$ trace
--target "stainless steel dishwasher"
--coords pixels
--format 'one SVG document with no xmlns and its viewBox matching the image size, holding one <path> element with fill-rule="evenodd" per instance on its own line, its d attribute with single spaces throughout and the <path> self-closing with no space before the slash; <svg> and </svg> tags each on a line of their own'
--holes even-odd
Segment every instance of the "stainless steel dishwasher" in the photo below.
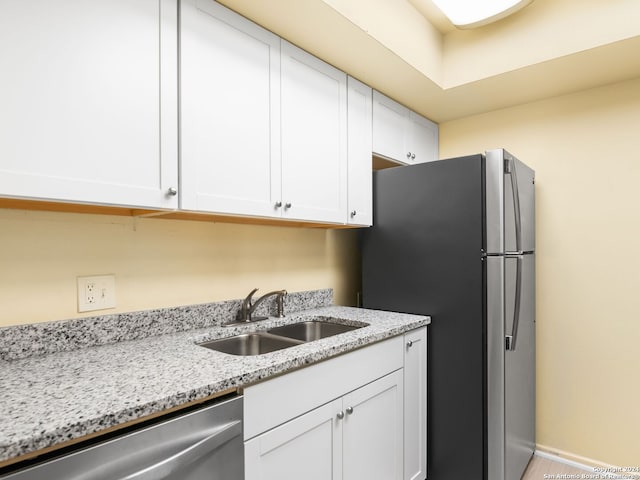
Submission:
<svg viewBox="0 0 640 480">
<path fill-rule="evenodd" d="M 5 475 L 0 475 L 0 480 L 175 480 L 243 480 L 244 470 L 242 407 L 242 396 L 235 396 L 166 420 L 161 419 L 157 422 L 64 455 Z"/>
</svg>

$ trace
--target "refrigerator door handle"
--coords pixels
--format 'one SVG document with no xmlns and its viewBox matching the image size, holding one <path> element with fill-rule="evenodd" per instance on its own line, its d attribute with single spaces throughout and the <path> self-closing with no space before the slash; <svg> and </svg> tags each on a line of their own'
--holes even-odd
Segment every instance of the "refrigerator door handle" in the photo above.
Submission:
<svg viewBox="0 0 640 480">
<path fill-rule="evenodd" d="M 515 227 L 516 251 L 522 251 L 522 226 L 521 219 L 520 200 L 518 188 L 518 181 L 517 177 L 516 164 L 514 160 L 510 158 L 505 158 L 505 173 L 509 175 L 511 183 L 512 189 L 514 211 L 515 223 Z"/>
<path fill-rule="evenodd" d="M 515 351 L 520 315 L 520 308 L 522 292 L 523 256 L 519 254 L 505 254 L 506 259 L 516 259 L 516 279 L 515 290 L 514 309 L 512 329 L 511 334 L 505 336 L 505 345 L 507 351 Z"/>
</svg>

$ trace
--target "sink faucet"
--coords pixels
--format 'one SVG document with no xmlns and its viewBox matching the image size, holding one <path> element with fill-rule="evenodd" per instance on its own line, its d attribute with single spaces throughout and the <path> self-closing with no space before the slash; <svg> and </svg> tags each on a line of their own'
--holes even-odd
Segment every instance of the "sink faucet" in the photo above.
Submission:
<svg viewBox="0 0 640 480">
<path fill-rule="evenodd" d="M 242 302 L 240 310 L 238 313 L 238 321 L 244 322 L 248 322 L 267 319 L 269 317 L 252 317 L 253 313 L 260 304 L 267 298 L 276 295 L 277 313 L 276 317 L 281 318 L 285 317 L 283 300 L 285 295 L 287 295 L 287 290 L 278 290 L 267 293 L 259 298 L 252 304 L 252 298 L 255 292 L 259 290 L 255 287 Z"/>
</svg>

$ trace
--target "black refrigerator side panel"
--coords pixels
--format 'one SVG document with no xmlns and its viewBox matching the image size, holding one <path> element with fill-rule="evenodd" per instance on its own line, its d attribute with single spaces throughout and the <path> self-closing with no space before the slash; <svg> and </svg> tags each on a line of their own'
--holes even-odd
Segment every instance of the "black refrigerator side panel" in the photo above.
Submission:
<svg viewBox="0 0 640 480">
<path fill-rule="evenodd" d="M 483 198 L 483 157 L 477 155 L 379 171 L 374 173 L 374 226 L 364 231 L 361 239 L 362 261 L 363 306 L 367 308 L 430 315 L 428 354 L 428 480 L 482 480 L 485 475 L 485 361 L 484 268 L 481 255 L 484 245 Z"/>
</svg>

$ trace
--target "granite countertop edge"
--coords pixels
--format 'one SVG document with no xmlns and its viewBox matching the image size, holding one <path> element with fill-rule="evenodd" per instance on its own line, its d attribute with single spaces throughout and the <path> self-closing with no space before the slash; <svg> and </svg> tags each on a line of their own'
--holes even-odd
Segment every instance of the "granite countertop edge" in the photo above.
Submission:
<svg viewBox="0 0 640 480">
<path fill-rule="evenodd" d="M 283 319 L 271 317 L 264 321 L 230 327 L 217 326 L 106 345 L 100 345 L 74 351 L 4 362 L 5 375 L 1 382 L 6 394 L 0 409 L 0 463 L 79 438 L 231 389 L 241 388 L 277 375 L 324 360 L 429 324 L 431 317 L 349 307 L 326 306 L 297 312 Z M 262 355 L 241 357 L 225 354 L 196 345 L 202 342 L 301 321 L 316 316 L 336 317 L 344 322 L 364 323 L 369 325 L 349 332 Z"/>
</svg>

